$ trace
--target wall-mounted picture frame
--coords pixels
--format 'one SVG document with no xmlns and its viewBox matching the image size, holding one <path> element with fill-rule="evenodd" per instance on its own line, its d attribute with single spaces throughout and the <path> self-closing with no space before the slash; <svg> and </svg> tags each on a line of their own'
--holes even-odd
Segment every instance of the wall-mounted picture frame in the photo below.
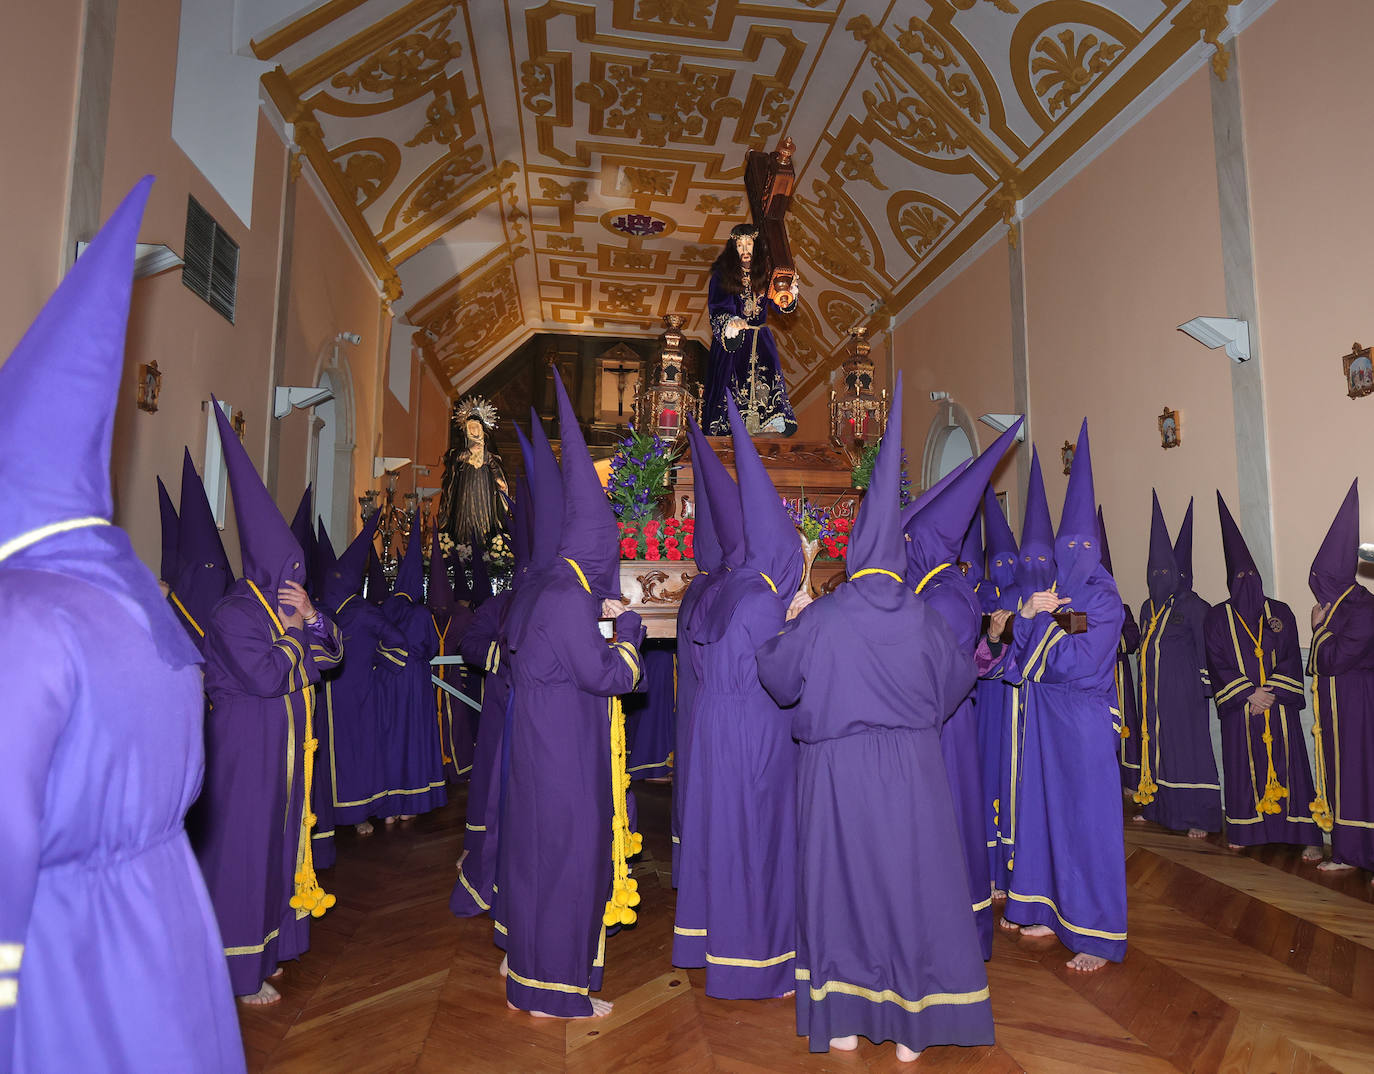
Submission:
<svg viewBox="0 0 1374 1074">
<path fill-rule="evenodd" d="M 1076 446 L 1066 439 L 1061 449 L 1061 458 L 1063 466 L 1063 474 L 1066 476 L 1070 475 L 1076 450 Z"/>
<path fill-rule="evenodd" d="M 1362 347 L 1357 341 L 1352 344 L 1351 352 L 1342 358 L 1342 366 L 1347 388 L 1348 398 L 1355 399 L 1374 393 L 1374 362 L 1371 358 L 1371 347 Z"/>
<path fill-rule="evenodd" d="M 245 440 L 246 430 L 246 418 L 242 410 L 236 410 L 230 420 L 233 430 L 241 441 Z"/>
<path fill-rule="evenodd" d="M 150 413 L 157 413 L 162 376 L 162 372 L 159 370 L 157 360 L 147 363 L 139 364 L 138 371 L 137 404 L 138 408 Z"/>
<path fill-rule="evenodd" d="M 1163 449 L 1167 450 L 1179 446 L 1181 442 L 1181 423 L 1179 412 L 1165 406 L 1157 421 Z"/>
</svg>

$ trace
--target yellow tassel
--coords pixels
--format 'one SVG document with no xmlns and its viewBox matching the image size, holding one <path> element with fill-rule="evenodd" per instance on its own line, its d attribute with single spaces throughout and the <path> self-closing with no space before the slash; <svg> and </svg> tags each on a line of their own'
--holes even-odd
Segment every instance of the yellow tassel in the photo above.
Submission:
<svg viewBox="0 0 1374 1074">
<path fill-rule="evenodd" d="M 1328 833 L 1333 830 L 1334 820 L 1326 792 L 1326 767 L 1322 740 L 1321 711 L 1320 697 L 1323 684 L 1323 679 L 1319 677 L 1314 680 L 1313 698 L 1314 720 L 1312 732 L 1314 743 L 1314 772 L 1317 795 L 1309 804 L 1309 811 L 1315 822 L 1321 830 Z"/>
<path fill-rule="evenodd" d="M 1129 739 L 1131 735 L 1129 728 L 1123 720 L 1120 731 L 1120 739 Z"/>
<path fill-rule="evenodd" d="M 613 805 L 612 840 L 613 889 L 603 915 L 603 922 L 606 926 L 634 924 L 638 916 L 632 908 L 640 903 L 637 881 L 629 875 L 628 859 L 641 851 L 642 834 L 629 831 L 628 811 L 626 796 L 630 783 L 627 767 L 627 751 L 624 714 L 619 698 L 611 698 L 610 703 L 611 788 Z"/>
<path fill-rule="evenodd" d="M 314 868 L 311 832 L 318 820 L 310 808 L 313 779 L 313 757 L 318 745 L 313 729 L 315 686 L 308 686 L 304 692 L 306 719 L 303 756 L 304 764 L 303 807 L 298 860 L 300 866 L 295 875 L 295 890 L 290 902 L 291 909 L 307 911 L 312 917 L 320 917 L 337 902 L 335 896 L 327 893 L 320 887 Z"/>
<path fill-rule="evenodd" d="M 1136 804 L 1147 805 L 1154 801 L 1158 786 L 1152 776 L 1150 760 L 1150 742 L 1148 708 L 1147 670 L 1142 661 L 1140 678 L 1141 702 L 1140 708 L 1141 728 L 1141 773 L 1137 789 L 1132 798 Z M 1140 653 L 1145 653 L 1164 608 L 1153 615 L 1140 646 Z"/>
</svg>

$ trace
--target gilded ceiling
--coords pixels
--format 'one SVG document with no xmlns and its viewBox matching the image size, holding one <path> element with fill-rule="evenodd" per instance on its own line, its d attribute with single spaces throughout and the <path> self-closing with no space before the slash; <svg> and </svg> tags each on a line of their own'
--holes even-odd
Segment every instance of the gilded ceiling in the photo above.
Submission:
<svg viewBox="0 0 1374 1074">
<path fill-rule="evenodd" d="M 280 65 L 263 80 L 301 150 L 357 238 L 402 322 L 409 325 L 457 390 L 467 387 L 536 330 L 655 336 L 664 313 L 684 314 L 689 334 L 706 339 L 705 293 L 708 268 L 729 229 L 748 215 L 741 168 L 747 147 L 773 149 L 784 135 L 796 141 L 797 186 L 788 228 L 803 288 L 800 309 L 777 326 L 794 402 L 821 388 L 844 353 L 847 330 L 872 318 L 884 324 L 994 228 L 1014 241 L 1017 204 L 1185 53 L 1224 30 L 1233 0 L 704 0 L 328 0 L 252 44 L 257 55 Z"/>
</svg>

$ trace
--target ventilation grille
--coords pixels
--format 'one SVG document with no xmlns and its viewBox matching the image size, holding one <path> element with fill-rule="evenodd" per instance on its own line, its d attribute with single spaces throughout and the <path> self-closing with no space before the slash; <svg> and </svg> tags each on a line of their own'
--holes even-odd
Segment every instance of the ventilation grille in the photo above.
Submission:
<svg viewBox="0 0 1374 1074">
<path fill-rule="evenodd" d="M 235 317 L 236 291 L 239 247 L 193 197 L 189 196 L 184 248 L 183 283 L 233 324 Z"/>
</svg>

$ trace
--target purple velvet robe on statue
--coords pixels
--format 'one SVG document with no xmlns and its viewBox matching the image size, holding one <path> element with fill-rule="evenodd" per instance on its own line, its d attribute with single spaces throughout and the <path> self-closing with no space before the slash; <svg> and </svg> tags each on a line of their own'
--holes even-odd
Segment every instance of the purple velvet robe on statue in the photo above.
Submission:
<svg viewBox="0 0 1374 1074">
<path fill-rule="evenodd" d="M 490 911 L 496 877 L 500 824 L 501 764 L 507 711 L 511 695 L 511 663 L 508 649 L 499 631 L 513 598 L 513 591 L 507 590 L 483 602 L 462 638 L 459 650 L 466 666 L 483 670 L 482 705 L 468 791 L 462 856 L 449 907 L 456 916 L 474 916 Z"/>
<path fill-rule="evenodd" d="M 727 396 L 764 431 L 791 436 L 796 430 L 796 419 L 789 401 L 776 346 L 766 322 L 769 311 L 778 312 L 776 305 L 766 296 L 751 303 L 752 296 L 729 293 L 722 284 L 718 274 L 712 273 L 708 289 L 708 305 L 712 334 L 711 354 L 703 388 L 702 426 L 708 435 L 730 435 L 726 404 Z M 749 327 L 729 341 L 722 334 L 727 322 L 736 317 L 746 320 Z"/>
<path fill-rule="evenodd" d="M 790 705 L 791 733 L 800 743 L 797 778 L 798 884 L 797 1032 L 809 1035 L 811 1052 L 826 1051 L 832 1037 L 861 1033 L 874 1041 L 895 1040 L 917 1051 L 933 1044 L 992 1044 L 993 1025 L 986 977 L 964 869 L 949 866 L 961 858 L 959 830 L 940 746 L 940 727 L 971 690 L 975 679 L 971 658 L 930 605 L 901 591 L 902 584 L 880 575 L 847 583 L 809 607 L 757 653 L 759 676 L 777 701 Z M 875 607 L 858 589 L 893 590 Z"/>
</svg>

